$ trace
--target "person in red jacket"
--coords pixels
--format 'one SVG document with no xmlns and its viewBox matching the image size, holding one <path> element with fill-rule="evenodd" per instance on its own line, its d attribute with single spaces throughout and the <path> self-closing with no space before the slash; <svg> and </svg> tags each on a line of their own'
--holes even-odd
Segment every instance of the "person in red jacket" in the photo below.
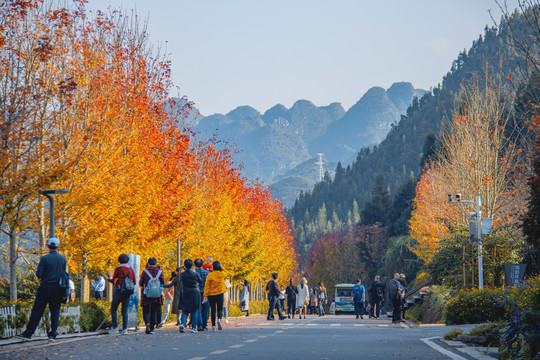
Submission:
<svg viewBox="0 0 540 360">
<path fill-rule="evenodd" d="M 206 259 L 206 263 L 201 267 L 205 270 L 212 272 L 213 270 L 213 263 L 212 265 L 213 257 L 211 256 L 207 256 Z"/>
<path fill-rule="evenodd" d="M 127 335 L 128 331 L 127 329 L 128 319 L 128 305 L 131 294 L 121 294 L 120 287 L 127 276 L 135 283 L 135 275 L 133 269 L 127 265 L 129 258 L 127 254 L 121 254 L 118 259 L 120 266 L 115 269 L 112 278 L 108 279 L 108 282 L 112 283 L 114 286 L 113 296 L 111 304 L 112 329 L 108 332 L 111 334 L 118 334 L 117 313 L 118 306 L 122 303 L 122 309 L 121 309 L 123 324 L 123 328 L 122 335 Z"/>
</svg>

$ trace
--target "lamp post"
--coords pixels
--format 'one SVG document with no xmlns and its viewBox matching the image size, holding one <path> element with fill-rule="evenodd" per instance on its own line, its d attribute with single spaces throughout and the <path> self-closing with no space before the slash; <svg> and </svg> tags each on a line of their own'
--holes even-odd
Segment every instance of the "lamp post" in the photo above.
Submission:
<svg viewBox="0 0 540 360">
<path fill-rule="evenodd" d="M 49 234 L 49 238 L 54 238 L 55 236 L 54 223 L 54 199 L 52 195 L 59 194 L 65 194 L 69 192 L 69 190 L 65 189 L 53 189 L 49 190 L 39 190 L 38 193 L 48 198 L 50 205 L 50 215 Z"/>
<path fill-rule="evenodd" d="M 473 206 L 476 205 L 476 213 L 474 214 L 476 217 L 476 224 L 477 228 L 476 233 L 477 238 L 478 258 L 478 276 L 479 288 L 482 289 L 484 288 L 483 265 L 482 242 L 482 224 L 481 201 L 481 196 L 477 196 L 475 201 L 461 200 L 461 194 L 455 194 L 454 197 L 455 200 L 452 200 L 452 194 L 448 194 L 448 201 L 451 203 L 464 203 L 469 204 Z"/>
</svg>

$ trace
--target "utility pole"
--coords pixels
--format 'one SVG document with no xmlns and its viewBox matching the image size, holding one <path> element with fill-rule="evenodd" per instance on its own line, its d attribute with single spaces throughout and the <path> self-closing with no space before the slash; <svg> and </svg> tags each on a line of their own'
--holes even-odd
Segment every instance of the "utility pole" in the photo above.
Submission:
<svg viewBox="0 0 540 360">
<path fill-rule="evenodd" d="M 461 198 L 461 194 L 456 194 L 453 196 L 452 194 L 448 194 L 448 203 L 463 203 L 468 204 L 473 206 L 476 205 L 476 213 L 469 213 L 469 220 L 476 218 L 476 234 L 472 234 L 471 235 L 471 239 L 475 235 L 477 240 L 478 258 L 478 280 L 479 288 L 483 289 L 484 287 L 483 264 L 482 233 L 483 230 L 485 234 L 489 234 L 491 230 L 491 219 L 487 218 L 483 219 L 488 221 L 484 227 L 486 229 L 482 229 L 482 224 L 483 222 L 481 209 L 482 203 L 481 195 L 476 197 L 476 201 L 462 200 Z"/>
</svg>

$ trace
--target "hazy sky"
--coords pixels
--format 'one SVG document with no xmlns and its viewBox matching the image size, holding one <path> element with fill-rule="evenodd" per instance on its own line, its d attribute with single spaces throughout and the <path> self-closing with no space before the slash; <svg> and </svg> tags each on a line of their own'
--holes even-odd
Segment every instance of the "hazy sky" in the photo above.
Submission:
<svg viewBox="0 0 540 360">
<path fill-rule="evenodd" d="M 440 82 L 461 49 L 469 48 L 474 40 L 482 33 L 486 25 L 493 25 L 488 9 L 499 19 L 500 12 L 494 0 L 271 0 L 89 0 L 88 8 L 105 9 L 109 6 L 126 10 L 135 9 L 140 16 L 148 17 L 148 32 L 153 43 L 166 45 L 172 65 L 172 78 L 179 90 L 173 90 L 172 95 L 187 95 L 203 115 L 226 113 L 240 105 L 251 105 L 262 113 L 277 103 L 290 107 L 298 99 L 311 100 L 317 107 L 340 101 L 347 110 L 372 86 L 389 87 L 393 82 L 408 81 L 418 88 L 428 89 Z"/>
</svg>

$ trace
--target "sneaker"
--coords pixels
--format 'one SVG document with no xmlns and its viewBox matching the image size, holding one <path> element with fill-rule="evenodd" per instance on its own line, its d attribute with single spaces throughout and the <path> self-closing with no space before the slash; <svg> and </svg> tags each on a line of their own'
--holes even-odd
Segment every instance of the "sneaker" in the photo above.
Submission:
<svg viewBox="0 0 540 360">
<path fill-rule="evenodd" d="M 362 315 L 361 314 L 360 319 L 364 319 Z"/>
<path fill-rule="evenodd" d="M 25 341 L 27 341 L 31 340 L 31 336 L 29 336 L 22 334 L 19 334 L 15 335 L 16 338 L 21 339 Z"/>
<path fill-rule="evenodd" d="M 156 329 L 157 327 L 158 329 L 162 327 L 162 324 L 160 323 L 156 325 Z"/>
<path fill-rule="evenodd" d="M 216 327 L 214 326 L 212 326 L 212 331 L 215 332 L 216 332 Z"/>
<path fill-rule="evenodd" d="M 222 326 L 221 319 L 218 319 L 217 321 L 217 325 L 219 330 L 222 330 Z"/>
<path fill-rule="evenodd" d="M 152 329 L 149 333 L 148 331 L 148 334 L 155 334 L 155 333 Z"/>
<path fill-rule="evenodd" d="M 120 334 L 124 335 L 128 335 L 128 329 L 123 329 L 122 333 Z"/>
<path fill-rule="evenodd" d="M 198 333 L 198 330 L 195 328 L 193 328 L 189 331 L 192 333 Z"/>
<path fill-rule="evenodd" d="M 49 342 L 50 341 L 56 341 L 56 337 L 57 335 L 56 333 L 48 332 L 47 334 Z"/>
<path fill-rule="evenodd" d="M 225 318 L 225 323 L 227 323 L 228 325 L 229 321 L 228 318 Z"/>
<path fill-rule="evenodd" d="M 179 331 L 180 333 L 184 333 L 184 326 L 182 325 L 179 326 Z"/>
<path fill-rule="evenodd" d="M 118 328 L 113 328 L 109 330 L 108 333 L 109 334 L 118 334 L 119 332 Z"/>
</svg>

